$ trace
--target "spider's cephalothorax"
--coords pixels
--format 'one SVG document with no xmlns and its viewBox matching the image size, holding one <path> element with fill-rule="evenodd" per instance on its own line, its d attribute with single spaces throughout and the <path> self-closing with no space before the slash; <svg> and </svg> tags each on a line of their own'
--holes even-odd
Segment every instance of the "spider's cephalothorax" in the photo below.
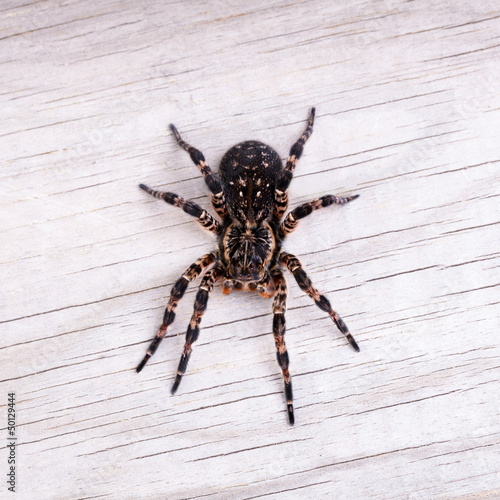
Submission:
<svg viewBox="0 0 500 500">
<path fill-rule="evenodd" d="M 221 236 L 221 240 L 219 245 L 221 260 L 226 271 L 226 277 L 243 282 L 259 282 L 264 278 L 272 258 L 275 247 L 275 240 L 272 228 L 266 221 L 254 227 L 243 225 L 237 222 L 233 222 L 227 228 Z"/>
<path fill-rule="evenodd" d="M 315 109 L 312 108 L 307 128 L 291 149 L 284 167 L 278 154 L 271 147 L 256 141 L 247 141 L 232 147 L 224 156 L 220 164 L 219 179 L 208 166 L 202 153 L 182 140 L 176 128 L 170 125 L 179 145 L 190 154 L 193 161 L 200 170 L 211 193 L 211 200 L 220 222 L 194 202 L 184 200 L 174 193 L 154 191 L 141 183 L 141 188 L 153 196 L 180 208 L 197 219 L 200 224 L 218 237 L 218 246 L 216 250 L 203 256 L 191 265 L 173 286 L 162 324 L 143 359 L 136 369 L 140 372 L 148 360 L 153 355 L 175 317 L 175 310 L 189 283 L 205 270 L 196 297 L 193 314 L 187 331 L 185 344 L 171 393 L 176 391 L 188 364 L 193 344 L 198 338 L 200 321 L 206 308 L 209 294 L 216 282 L 221 279 L 224 293 L 228 295 L 234 289 L 255 291 L 265 298 L 273 298 L 273 332 L 276 348 L 277 359 L 284 378 L 289 423 L 294 424 L 293 400 L 289 360 L 284 338 L 285 331 L 286 283 L 283 272 L 284 267 L 292 273 L 300 288 L 308 294 L 323 311 L 327 312 L 355 350 L 359 352 L 359 347 L 343 321 L 332 308 L 327 298 L 315 289 L 298 259 L 292 254 L 282 251 L 281 245 L 286 236 L 296 228 L 298 221 L 317 209 L 334 204 L 345 204 L 359 196 L 341 197 L 328 195 L 298 206 L 283 218 L 288 206 L 288 187 L 293 177 L 294 168 L 313 129 Z"/>
</svg>

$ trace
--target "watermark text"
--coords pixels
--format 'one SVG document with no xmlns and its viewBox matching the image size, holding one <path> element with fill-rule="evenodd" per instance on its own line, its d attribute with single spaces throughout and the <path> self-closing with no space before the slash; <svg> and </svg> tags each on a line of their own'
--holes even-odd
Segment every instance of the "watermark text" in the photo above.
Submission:
<svg viewBox="0 0 500 500">
<path fill-rule="evenodd" d="M 12 492 L 16 492 L 16 443 L 17 439 L 16 432 L 16 410 L 15 406 L 16 400 L 16 394 L 12 392 L 8 394 L 7 405 L 7 443 L 8 457 L 7 461 L 8 467 L 7 478 L 8 490 Z"/>
</svg>

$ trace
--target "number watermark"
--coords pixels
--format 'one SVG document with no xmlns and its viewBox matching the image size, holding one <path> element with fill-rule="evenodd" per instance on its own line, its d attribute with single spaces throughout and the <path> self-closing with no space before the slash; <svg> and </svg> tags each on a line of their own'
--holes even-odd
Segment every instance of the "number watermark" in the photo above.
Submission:
<svg viewBox="0 0 500 500">
<path fill-rule="evenodd" d="M 8 394 L 7 407 L 7 441 L 8 457 L 7 461 L 8 467 L 7 478 L 8 490 L 12 492 L 16 492 L 16 443 L 17 439 L 16 432 L 16 410 L 15 406 L 16 400 L 16 394 L 12 392 Z"/>
</svg>

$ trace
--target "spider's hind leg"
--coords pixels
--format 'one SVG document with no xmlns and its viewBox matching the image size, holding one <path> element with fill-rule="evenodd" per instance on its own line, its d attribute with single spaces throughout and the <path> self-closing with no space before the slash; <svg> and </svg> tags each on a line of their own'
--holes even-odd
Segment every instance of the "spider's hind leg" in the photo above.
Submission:
<svg viewBox="0 0 500 500">
<path fill-rule="evenodd" d="M 173 322 L 175 318 L 175 311 L 180 300 L 183 296 L 189 283 L 195 279 L 205 268 L 215 262 L 216 256 L 213 252 L 203 256 L 192 264 L 186 271 L 181 278 L 179 278 L 172 288 L 169 302 L 165 311 L 162 324 L 158 332 L 149 347 L 146 354 L 141 362 L 136 368 L 137 372 L 141 371 L 151 356 L 153 356 L 166 333 L 168 328 Z"/>
<path fill-rule="evenodd" d="M 185 142 L 181 137 L 178 131 L 174 125 L 170 123 L 170 127 L 174 135 L 179 146 L 190 154 L 191 159 L 203 175 L 205 182 L 211 192 L 211 199 L 213 207 L 219 216 L 224 220 L 228 215 L 227 206 L 221 182 L 212 171 L 209 165 L 208 165 L 202 152 Z"/>
<path fill-rule="evenodd" d="M 308 294 L 315 302 L 318 307 L 324 311 L 327 312 L 338 328 L 345 336 L 353 348 L 359 353 L 360 348 L 344 322 L 340 317 L 331 307 L 329 300 L 315 289 L 311 281 L 303 269 L 301 263 L 294 255 L 284 252 L 280 256 L 280 263 L 284 264 L 294 276 L 300 288 Z"/>
<path fill-rule="evenodd" d="M 275 341 L 277 360 L 282 371 L 285 387 L 285 394 L 287 401 L 287 408 L 288 418 L 290 425 L 294 425 L 293 395 L 291 377 L 289 371 L 289 357 L 284 338 L 286 329 L 285 316 L 287 291 L 285 278 L 282 272 L 278 267 L 271 272 L 276 291 L 273 303 L 273 333 Z"/>
<path fill-rule="evenodd" d="M 186 370 L 192 350 L 192 344 L 197 340 L 199 333 L 199 325 L 207 306 L 209 295 L 216 281 L 222 276 L 223 272 L 221 268 L 216 266 L 205 274 L 202 280 L 197 293 L 195 301 L 193 314 L 191 318 L 187 332 L 183 353 L 180 360 L 175 380 L 171 390 L 172 395 L 176 392 L 179 385 Z"/>
</svg>

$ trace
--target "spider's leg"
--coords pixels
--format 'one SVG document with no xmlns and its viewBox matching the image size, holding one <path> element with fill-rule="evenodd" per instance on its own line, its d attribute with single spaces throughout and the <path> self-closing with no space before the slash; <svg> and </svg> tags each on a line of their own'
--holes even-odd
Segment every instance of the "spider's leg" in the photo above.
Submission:
<svg viewBox="0 0 500 500">
<path fill-rule="evenodd" d="M 289 358 L 284 338 L 286 329 L 285 322 L 286 301 L 287 291 L 286 282 L 283 273 L 278 267 L 272 271 L 272 275 L 276 291 L 273 303 L 273 333 L 275 342 L 277 359 L 279 365 L 282 371 L 285 387 L 285 394 L 287 401 L 287 407 L 288 417 L 290 425 L 294 425 L 293 396 L 291 378 L 289 371 Z"/>
<path fill-rule="evenodd" d="M 173 322 L 175 318 L 175 311 L 179 301 L 183 296 L 189 283 L 195 279 L 205 268 L 215 262 L 217 257 L 214 253 L 210 253 L 203 256 L 192 264 L 186 271 L 181 278 L 179 278 L 172 288 L 169 302 L 166 308 L 162 324 L 157 334 L 150 345 L 145 356 L 141 362 L 137 367 L 137 372 L 141 371 L 149 359 L 155 352 L 166 333 L 168 328 Z"/>
<path fill-rule="evenodd" d="M 279 221 L 288 207 L 288 195 L 287 190 L 292 179 L 297 160 L 301 157 L 304 145 L 307 141 L 312 133 L 315 115 L 315 110 L 314 106 L 311 110 L 307 127 L 301 136 L 293 145 L 290 150 L 289 156 L 286 165 L 277 182 L 275 192 L 275 205 L 273 217 L 275 221 Z"/>
<path fill-rule="evenodd" d="M 154 197 L 159 199 L 163 199 L 165 202 L 177 207 L 181 208 L 190 215 L 197 218 L 198 222 L 206 229 L 217 234 L 220 232 L 221 228 L 220 223 L 211 215 L 197 204 L 191 201 L 187 201 L 175 194 L 170 192 L 162 192 L 154 190 L 143 184 L 140 184 L 139 187 Z"/>
<path fill-rule="evenodd" d="M 349 331 L 346 325 L 340 317 L 331 307 L 329 300 L 315 289 L 311 281 L 303 269 L 301 263 L 294 255 L 284 252 L 283 252 L 280 257 L 279 261 L 287 267 L 289 271 L 293 274 L 300 288 L 308 294 L 315 302 L 318 307 L 324 311 L 327 312 L 338 328 L 345 336 L 353 348 L 359 352 L 359 346 Z"/>
<path fill-rule="evenodd" d="M 202 280 L 197 293 L 195 301 L 193 314 L 190 321 L 186 336 L 183 352 L 178 367 L 177 374 L 170 393 L 174 394 L 179 385 L 186 370 L 192 349 L 192 344 L 197 340 L 199 333 L 199 325 L 206 309 L 209 295 L 216 281 L 222 276 L 223 272 L 222 268 L 218 267 L 214 267 L 206 273 Z"/>
<path fill-rule="evenodd" d="M 294 231 L 298 224 L 298 221 L 312 213 L 312 212 L 321 208 L 329 206 L 333 204 L 338 204 L 343 205 L 359 197 L 359 195 L 355 195 L 347 197 L 339 197 L 332 195 L 327 195 L 320 198 L 298 206 L 286 216 L 279 228 L 278 233 L 278 237 L 281 241 L 290 233 Z"/>
<path fill-rule="evenodd" d="M 179 146 L 189 153 L 192 160 L 202 174 L 207 185 L 211 192 L 211 198 L 212 204 L 217 214 L 224 220 L 228 215 L 226 202 L 221 182 L 212 171 L 210 167 L 206 162 L 205 158 L 202 152 L 185 142 L 181 137 L 178 131 L 174 125 L 170 123 L 170 127 L 174 135 Z"/>
</svg>

